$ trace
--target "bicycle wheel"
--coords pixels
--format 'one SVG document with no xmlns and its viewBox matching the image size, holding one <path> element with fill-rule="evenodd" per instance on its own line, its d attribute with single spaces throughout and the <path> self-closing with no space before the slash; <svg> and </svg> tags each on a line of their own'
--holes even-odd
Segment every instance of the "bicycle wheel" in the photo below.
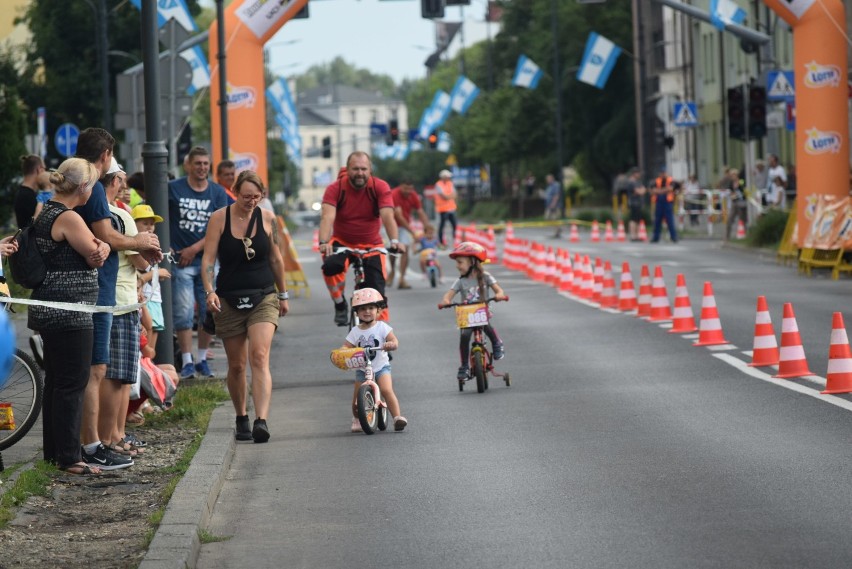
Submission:
<svg viewBox="0 0 852 569">
<path fill-rule="evenodd" d="M 20 350 L 16 350 L 11 372 L 7 380 L 0 390 L 0 403 L 9 403 L 11 407 L 16 428 L 12 430 L 0 430 L 0 451 L 7 449 L 24 437 L 35 423 L 41 410 L 43 394 L 43 379 L 37 364 L 30 356 Z"/>
<path fill-rule="evenodd" d="M 369 435 L 374 434 L 377 426 L 378 418 L 378 411 L 371 386 L 367 384 L 363 384 L 359 389 L 357 397 L 357 407 L 359 420 L 364 432 Z"/>
<path fill-rule="evenodd" d="M 430 268 L 429 271 L 429 276 L 430 284 L 432 288 L 436 288 L 437 284 L 437 272 L 434 268 Z"/>
<path fill-rule="evenodd" d="M 378 429 L 382 431 L 386 430 L 389 424 L 388 415 L 388 409 L 385 403 L 384 397 L 382 397 L 382 402 L 384 404 L 380 406 L 377 415 L 378 415 L 377 422 Z"/>
<path fill-rule="evenodd" d="M 474 351 L 473 356 L 473 370 L 476 380 L 478 393 L 483 393 L 487 388 L 487 381 L 484 360 L 484 355 L 483 350 L 479 349 Z"/>
</svg>

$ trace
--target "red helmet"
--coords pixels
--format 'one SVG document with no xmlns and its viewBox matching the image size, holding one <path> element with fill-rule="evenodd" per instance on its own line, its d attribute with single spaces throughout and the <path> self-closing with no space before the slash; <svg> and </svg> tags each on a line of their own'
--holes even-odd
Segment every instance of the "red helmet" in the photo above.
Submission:
<svg viewBox="0 0 852 569">
<path fill-rule="evenodd" d="M 485 249 L 481 245 L 467 241 L 461 243 L 448 255 L 452 259 L 462 256 L 473 257 L 483 263 L 487 261 L 487 254 Z"/>
<path fill-rule="evenodd" d="M 372 288 L 364 288 L 353 291 L 352 306 L 353 309 L 359 306 L 371 304 L 375 304 L 380 308 L 384 306 L 384 298 L 378 291 Z"/>
</svg>

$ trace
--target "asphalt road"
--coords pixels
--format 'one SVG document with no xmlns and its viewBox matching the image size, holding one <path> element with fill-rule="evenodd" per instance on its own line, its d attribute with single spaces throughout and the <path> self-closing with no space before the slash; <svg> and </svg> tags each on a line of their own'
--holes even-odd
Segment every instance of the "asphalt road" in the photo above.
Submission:
<svg viewBox="0 0 852 569">
<path fill-rule="evenodd" d="M 825 377 L 832 312 L 846 309 L 850 281 L 798 276 L 794 268 L 776 265 L 774 257 L 721 248 L 717 241 L 687 240 L 677 244 L 574 244 L 548 239 L 549 230 L 529 230 L 517 234 L 610 260 L 615 268 L 628 260 L 637 286 L 641 264 L 662 266 L 671 301 L 677 272 L 685 275 L 695 316 L 700 316 L 703 281 L 712 281 L 725 337 L 733 344 L 719 349 L 692 346 L 694 338 L 670 333 L 661 325 L 591 307 L 496 264 L 492 269 L 512 301 L 497 306 L 493 323 L 505 340 L 507 355 L 498 368 L 512 373 L 513 386 L 508 388 L 492 378 L 490 391 L 479 395 L 471 383 L 462 394 L 456 386 L 457 337 L 452 314 L 435 308 L 442 292 L 415 278 L 413 290 L 391 292 L 391 322 L 402 344 L 393 361 L 394 385 L 410 425 L 403 433 L 349 434 L 351 378 L 331 365 L 327 353 L 342 343 L 345 329 L 335 327 L 315 254 L 299 249 L 313 291 L 310 299 L 295 299 L 272 348 L 274 389 L 268 445 L 239 444 L 206 532 L 226 540 L 203 544 L 198 567 L 489 567 L 675 567 L 850 567 L 852 552 L 848 531 L 852 499 L 850 444 L 852 409 L 849 396 L 821 396 L 819 379 L 771 380 L 772 368 L 746 369 L 753 338 L 756 296 L 765 294 L 778 337 L 783 303 L 792 301 L 811 371 Z M 445 276 L 455 274 L 451 261 L 443 257 Z"/>
</svg>

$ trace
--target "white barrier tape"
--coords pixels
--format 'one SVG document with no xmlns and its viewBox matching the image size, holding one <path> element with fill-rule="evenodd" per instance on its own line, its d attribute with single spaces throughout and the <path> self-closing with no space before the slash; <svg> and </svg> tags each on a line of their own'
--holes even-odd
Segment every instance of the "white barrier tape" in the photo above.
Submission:
<svg viewBox="0 0 852 569">
<path fill-rule="evenodd" d="M 60 309 L 68 311 L 90 313 L 127 313 L 136 310 L 145 305 L 145 303 L 140 303 L 118 306 L 103 306 L 89 305 L 74 303 L 41 301 L 0 296 L 0 303 L 17 304 L 29 305 Z"/>
</svg>

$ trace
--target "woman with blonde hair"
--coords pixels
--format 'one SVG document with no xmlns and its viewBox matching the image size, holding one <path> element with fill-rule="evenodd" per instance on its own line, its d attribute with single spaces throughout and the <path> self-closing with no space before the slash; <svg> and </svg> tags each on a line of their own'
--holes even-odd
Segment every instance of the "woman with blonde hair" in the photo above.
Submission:
<svg viewBox="0 0 852 569">
<path fill-rule="evenodd" d="M 92 314 L 88 312 L 63 310 L 44 305 L 32 305 L 28 312 L 28 327 L 40 333 L 44 346 L 45 386 L 43 404 L 43 454 L 45 460 L 72 474 L 84 475 L 99 474 L 101 469 L 82 462 L 80 438 L 83 396 L 89 377 L 93 336 Z M 54 301 L 94 305 L 98 296 L 97 267 L 102 266 L 109 253 L 109 245 L 96 238 L 74 208 L 86 203 L 99 176 L 98 170 L 85 159 L 69 158 L 49 175 L 55 191 L 33 224 L 35 241 L 47 268 L 45 279 L 32 293 L 31 298 L 49 303 Z"/>
</svg>

